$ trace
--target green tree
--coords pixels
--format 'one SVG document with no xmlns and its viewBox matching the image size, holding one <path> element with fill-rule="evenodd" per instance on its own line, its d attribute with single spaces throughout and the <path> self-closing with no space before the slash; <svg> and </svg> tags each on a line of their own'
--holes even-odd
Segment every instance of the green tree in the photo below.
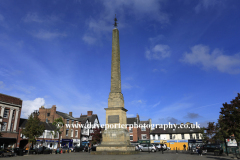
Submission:
<svg viewBox="0 0 240 160">
<path fill-rule="evenodd" d="M 238 96 L 230 102 L 230 104 L 225 103 L 221 109 L 219 120 L 218 119 L 219 125 L 220 130 L 221 128 L 222 134 L 225 138 L 229 138 L 230 136 L 234 135 L 235 138 L 237 142 L 237 145 L 240 141 L 240 95 L 238 92 Z"/>
<path fill-rule="evenodd" d="M 90 134 L 91 137 L 92 135 L 92 144 L 96 144 L 100 143 L 102 136 L 101 132 L 101 128 L 96 127 L 96 128 L 93 129 L 93 133 Z"/>
<path fill-rule="evenodd" d="M 56 130 L 55 128 L 54 133 L 52 133 L 54 136 L 54 138 L 58 137 L 56 136 L 59 135 L 58 146 L 59 148 L 60 146 L 60 138 L 63 130 L 64 124 L 63 120 L 60 116 L 60 118 L 54 120 L 53 125 L 57 126 L 56 127 Z"/>
<path fill-rule="evenodd" d="M 28 136 L 28 144 L 32 143 L 32 145 L 36 143 L 36 138 L 40 137 L 43 133 L 45 129 L 45 126 L 42 124 L 40 124 L 40 120 L 37 115 L 31 114 L 29 117 L 25 127 L 22 131 L 22 134 L 26 136 L 27 138 Z M 28 153 L 29 155 L 29 151 L 28 149 Z"/>
</svg>

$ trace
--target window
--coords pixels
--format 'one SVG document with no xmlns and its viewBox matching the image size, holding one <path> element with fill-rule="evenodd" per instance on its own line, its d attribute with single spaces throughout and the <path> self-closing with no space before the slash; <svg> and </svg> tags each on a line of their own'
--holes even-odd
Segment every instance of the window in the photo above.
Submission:
<svg viewBox="0 0 240 160">
<path fill-rule="evenodd" d="M 71 128 L 71 137 L 73 137 L 73 130 Z"/>
<path fill-rule="evenodd" d="M 146 127 L 142 126 L 141 129 L 141 131 L 146 131 Z"/>
<path fill-rule="evenodd" d="M 72 120 L 72 124 L 74 124 L 74 120 Z"/>
<path fill-rule="evenodd" d="M 170 138 L 171 140 L 172 138 L 172 134 L 169 134 Z"/>
<path fill-rule="evenodd" d="M 78 121 L 76 121 L 76 127 L 78 125 Z"/>
<path fill-rule="evenodd" d="M 199 139 L 199 133 L 196 133 L 196 138 Z"/>
<path fill-rule="evenodd" d="M 13 110 L 12 117 L 13 120 L 15 116 L 15 110 Z"/>
<path fill-rule="evenodd" d="M 146 134 L 142 134 L 142 136 L 141 134 L 142 140 L 148 139 L 147 138 Z"/>
<path fill-rule="evenodd" d="M 160 140 L 160 133 L 158 136 L 158 140 Z"/>
<path fill-rule="evenodd" d="M 134 136 L 130 135 L 130 141 L 133 141 L 133 137 Z"/>
<path fill-rule="evenodd" d="M 182 139 L 185 139 L 184 134 L 181 134 Z"/>
<path fill-rule="evenodd" d="M 77 139 L 78 135 L 78 130 L 75 130 L 75 136 Z"/>
<path fill-rule="evenodd" d="M 67 124 L 69 124 L 69 120 L 67 120 Z"/>
<path fill-rule="evenodd" d="M 193 139 L 192 133 L 188 134 L 190 135 L 190 139 Z"/>
<path fill-rule="evenodd" d="M 68 132 L 69 130 L 67 128 L 66 132 L 66 136 L 68 136 Z"/>
<path fill-rule="evenodd" d="M 5 109 L 3 118 L 8 118 L 9 110 L 10 109 Z"/>
<path fill-rule="evenodd" d="M 133 131 L 132 127 L 131 129 L 130 127 L 129 132 L 132 133 Z"/>
<path fill-rule="evenodd" d="M 7 123 L 8 122 L 3 122 L 2 124 L 1 131 L 6 131 Z"/>
<path fill-rule="evenodd" d="M 47 116 L 50 116 L 50 113 L 47 113 Z"/>
<path fill-rule="evenodd" d="M 151 140 L 155 140 L 155 135 L 154 134 L 152 135 L 153 139 Z"/>
<path fill-rule="evenodd" d="M 52 136 L 51 131 L 47 131 L 46 134 L 46 138 L 52 138 Z"/>
</svg>

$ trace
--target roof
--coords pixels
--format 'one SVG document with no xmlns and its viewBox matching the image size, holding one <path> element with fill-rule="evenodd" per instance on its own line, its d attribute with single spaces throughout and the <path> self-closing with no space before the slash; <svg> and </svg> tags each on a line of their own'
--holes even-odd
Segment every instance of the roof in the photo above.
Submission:
<svg viewBox="0 0 240 160">
<path fill-rule="evenodd" d="M 190 127 L 192 126 L 190 125 L 188 125 L 188 128 L 182 128 L 180 128 L 180 125 L 177 125 L 175 130 L 173 126 L 173 128 L 166 128 L 165 131 L 163 127 L 158 128 L 160 127 L 158 125 L 157 129 L 155 126 L 155 129 L 151 131 L 151 134 L 174 134 L 189 133 L 201 133 L 201 129 L 199 128 L 189 128 Z"/>
<path fill-rule="evenodd" d="M 140 121 L 140 124 L 149 124 L 149 121 Z"/>
<path fill-rule="evenodd" d="M 138 124 L 137 119 L 137 117 L 133 117 L 135 118 L 127 118 L 127 124 L 131 124 L 133 125 L 135 124 L 133 123 Z"/>
<path fill-rule="evenodd" d="M 92 123 L 90 124 L 94 124 L 95 119 L 97 118 L 98 120 L 98 118 L 97 114 L 92 114 L 91 116 L 83 115 L 80 116 L 80 118 L 75 118 L 79 121 L 81 121 L 81 124 L 85 124 L 87 120 L 90 122 Z"/>
<path fill-rule="evenodd" d="M 41 121 L 39 125 L 43 125 L 42 124 L 45 126 L 45 130 L 55 130 L 56 128 L 56 126 L 51 123 L 42 122 Z M 27 123 L 28 119 L 26 119 L 20 118 L 20 120 L 19 127 L 24 128 L 25 128 L 25 127 Z"/>
<path fill-rule="evenodd" d="M 69 115 L 69 114 L 57 111 L 56 112 L 57 114 L 65 119 L 76 120 L 78 120 L 72 116 Z"/>
<path fill-rule="evenodd" d="M 18 105 L 22 106 L 22 100 L 19 98 L 7 95 L 0 93 L 0 102 L 12 104 Z"/>
</svg>

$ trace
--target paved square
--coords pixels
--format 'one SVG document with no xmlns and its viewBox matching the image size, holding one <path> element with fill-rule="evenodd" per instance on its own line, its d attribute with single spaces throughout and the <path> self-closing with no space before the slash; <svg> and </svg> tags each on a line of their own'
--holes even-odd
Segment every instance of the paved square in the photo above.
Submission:
<svg viewBox="0 0 240 160">
<path fill-rule="evenodd" d="M 228 160 L 233 159 L 232 156 L 225 157 L 218 156 L 214 156 L 213 153 L 209 153 L 206 155 L 200 156 L 196 155 L 198 154 L 192 155 L 188 153 L 187 154 L 183 153 L 175 154 L 177 153 L 166 153 L 162 154 L 161 152 L 152 153 L 144 152 L 140 152 L 139 154 L 133 155 L 92 155 L 88 153 L 84 152 L 77 152 L 75 153 L 55 154 L 35 155 L 31 155 L 27 156 L 28 155 L 23 156 L 19 156 L 8 158 L 10 157 L 4 158 L 0 158 L 2 160 L 6 159 L 10 160 L 77 160 L 81 159 L 86 160 L 135 160 L 133 159 L 140 160 L 154 160 L 158 159 L 165 160 L 207 160 L 205 159 L 212 160 Z"/>
</svg>

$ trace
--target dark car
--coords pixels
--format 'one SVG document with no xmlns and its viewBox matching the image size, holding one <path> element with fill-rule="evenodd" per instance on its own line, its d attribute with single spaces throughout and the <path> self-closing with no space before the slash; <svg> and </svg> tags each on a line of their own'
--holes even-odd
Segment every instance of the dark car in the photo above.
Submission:
<svg viewBox="0 0 240 160">
<path fill-rule="evenodd" d="M 209 152 L 214 152 L 215 150 L 219 150 L 221 155 L 223 153 L 223 149 L 221 145 L 219 144 L 205 144 L 207 145 L 203 145 L 203 149 L 206 149 L 208 153 Z"/>
<path fill-rule="evenodd" d="M 86 146 L 76 146 L 75 148 L 75 152 L 79 152 L 82 151 L 85 152 L 83 151 L 87 152 L 88 151 L 88 147 Z"/>
<path fill-rule="evenodd" d="M 36 149 L 35 148 L 35 153 L 38 154 L 52 154 L 53 150 L 44 146 L 40 147 Z"/>
<path fill-rule="evenodd" d="M 11 157 L 9 156 L 15 156 L 15 154 L 13 150 L 6 149 L 2 149 L 4 150 L 0 151 L 0 156 L 3 157 L 9 157 L 7 156 Z"/>
</svg>

